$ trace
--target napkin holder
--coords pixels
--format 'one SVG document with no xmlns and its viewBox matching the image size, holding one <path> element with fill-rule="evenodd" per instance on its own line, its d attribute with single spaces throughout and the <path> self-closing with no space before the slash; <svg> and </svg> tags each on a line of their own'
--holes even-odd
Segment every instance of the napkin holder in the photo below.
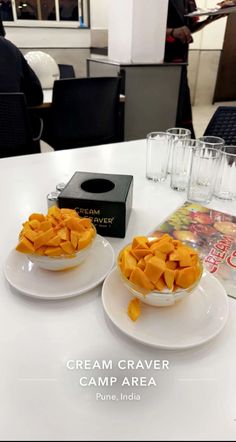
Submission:
<svg viewBox="0 0 236 442">
<path fill-rule="evenodd" d="M 97 230 L 97 233 L 103 236 L 124 238 L 132 207 L 133 189 L 133 176 L 129 175 L 123 175 L 107 174 L 84 172 L 76 171 L 58 197 L 58 204 L 60 208 L 71 208 L 76 210 L 81 217 L 90 217 Z"/>
</svg>

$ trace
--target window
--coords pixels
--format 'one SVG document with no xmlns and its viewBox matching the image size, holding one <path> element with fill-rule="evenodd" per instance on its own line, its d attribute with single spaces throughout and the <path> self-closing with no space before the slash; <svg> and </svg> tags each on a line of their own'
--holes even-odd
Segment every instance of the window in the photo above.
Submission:
<svg viewBox="0 0 236 442">
<path fill-rule="evenodd" d="M 13 14 L 11 0 L 0 0 L 0 5 L 1 19 L 4 21 L 12 21 L 13 19 Z"/>
<path fill-rule="evenodd" d="M 56 23 L 74 22 L 81 27 L 89 27 L 89 0 L 14 0 L 0 0 L 0 15 L 3 22 L 13 22 L 18 25 L 22 23 L 26 24 L 28 20 L 33 20 L 39 22 L 43 25 L 50 21 Z"/>
</svg>

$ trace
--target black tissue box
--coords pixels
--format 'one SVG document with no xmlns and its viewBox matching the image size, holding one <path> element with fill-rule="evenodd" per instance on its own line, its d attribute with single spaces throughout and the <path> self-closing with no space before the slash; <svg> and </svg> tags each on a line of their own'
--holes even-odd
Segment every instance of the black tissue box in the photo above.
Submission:
<svg viewBox="0 0 236 442">
<path fill-rule="evenodd" d="M 58 200 L 58 204 L 60 208 L 71 208 L 76 210 L 81 217 L 90 217 L 99 234 L 104 236 L 125 238 L 126 229 L 132 208 L 133 186 L 133 176 L 129 175 L 124 175 L 106 174 L 83 172 L 77 171 L 73 176 L 59 195 Z"/>
</svg>

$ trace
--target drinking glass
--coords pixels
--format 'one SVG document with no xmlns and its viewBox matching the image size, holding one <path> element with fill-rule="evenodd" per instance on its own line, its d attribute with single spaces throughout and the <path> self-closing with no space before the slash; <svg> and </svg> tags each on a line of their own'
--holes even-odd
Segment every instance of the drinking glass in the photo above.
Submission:
<svg viewBox="0 0 236 442">
<path fill-rule="evenodd" d="M 221 152 L 219 163 L 219 167 L 217 176 L 215 184 L 214 195 L 215 196 L 220 199 L 231 200 L 236 200 L 236 146 L 228 145 L 229 146 L 224 146 Z"/>
<path fill-rule="evenodd" d="M 155 182 L 160 182 L 165 180 L 167 176 L 168 154 L 169 145 L 168 144 L 168 136 L 166 132 L 152 132 L 147 135 L 147 142 L 146 165 L 146 178 Z"/>
<path fill-rule="evenodd" d="M 215 136 L 211 136 L 205 135 L 206 136 L 198 137 L 198 141 L 199 140 L 205 143 L 205 146 L 211 148 L 220 149 L 220 151 L 223 147 L 225 143 L 225 141 L 223 138 Z"/>
<path fill-rule="evenodd" d="M 181 140 L 178 140 L 178 142 L 173 143 L 172 161 L 171 174 L 171 180 L 170 185 L 173 190 L 183 191 L 187 189 L 190 172 L 192 158 L 192 154 L 195 149 L 201 146 L 201 142 L 199 140 L 191 139 L 185 139 Z"/>
<path fill-rule="evenodd" d="M 173 147 L 176 143 L 180 142 L 185 139 L 191 139 L 191 131 L 188 129 L 176 127 L 172 128 L 170 128 L 166 131 L 169 136 L 169 152 L 168 167 L 167 172 L 170 173 L 171 173 L 172 161 Z"/>
<path fill-rule="evenodd" d="M 188 200 L 194 201 L 202 203 L 207 203 L 211 201 L 213 194 L 214 186 L 217 173 L 218 173 L 219 159 L 221 151 L 218 149 L 211 148 L 206 146 L 205 143 L 201 143 L 201 146 L 195 149 L 192 154 L 192 160 L 191 165 L 190 176 L 188 184 L 188 191 L 187 196 Z"/>
</svg>

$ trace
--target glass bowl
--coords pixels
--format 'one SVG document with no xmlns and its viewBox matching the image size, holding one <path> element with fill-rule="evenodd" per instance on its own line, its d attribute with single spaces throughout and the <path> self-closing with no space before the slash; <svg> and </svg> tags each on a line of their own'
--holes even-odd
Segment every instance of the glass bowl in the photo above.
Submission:
<svg viewBox="0 0 236 442">
<path fill-rule="evenodd" d="M 140 299 L 143 303 L 148 304 L 152 306 L 162 307 L 174 305 L 174 304 L 187 296 L 192 293 L 199 283 L 201 279 L 203 271 L 203 267 L 201 259 L 199 257 L 199 276 L 193 284 L 187 288 L 180 288 L 175 291 L 171 291 L 168 289 L 161 291 L 155 290 L 151 291 L 147 291 L 147 290 L 130 282 L 128 278 L 124 276 L 122 272 L 119 264 L 121 255 L 124 250 L 128 246 L 125 246 L 119 254 L 117 261 L 117 267 L 122 281 L 125 286 L 128 290 L 131 295 L 136 297 Z"/>
<path fill-rule="evenodd" d="M 79 251 L 72 255 L 50 256 L 41 255 L 33 254 L 27 254 L 28 259 L 42 269 L 46 270 L 55 271 L 60 271 L 69 269 L 77 266 L 83 262 L 87 257 L 91 251 L 95 242 L 96 238 L 96 232 L 90 243 L 85 247 Z"/>
</svg>

